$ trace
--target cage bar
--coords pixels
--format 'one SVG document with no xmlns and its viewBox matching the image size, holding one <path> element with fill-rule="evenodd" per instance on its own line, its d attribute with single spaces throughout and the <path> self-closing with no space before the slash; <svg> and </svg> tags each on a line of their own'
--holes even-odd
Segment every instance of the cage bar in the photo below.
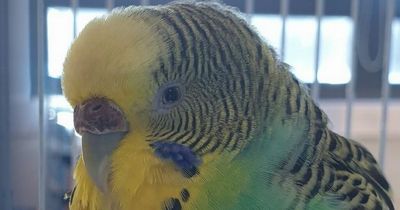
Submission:
<svg viewBox="0 0 400 210">
<path fill-rule="evenodd" d="M 357 46 L 358 26 L 359 4 L 359 0 L 352 0 L 351 9 L 351 14 L 353 22 L 353 35 L 352 46 L 351 69 L 351 78 L 349 82 L 346 86 L 345 92 L 346 96 L 346 104 L 345 127 L 345 135 L 347 138 L 351 138 L 352 120 L 353 108 L 353 104 L 355 100 L 355 86 L 357 67 L 358 63 L 357 62 Z"/>
<path fill-rule="evenodd" d="M 382 104 L 381 121 L 380 134 L 379 149 L 379 153 L 378 160 L 381 167 L 384 168 L 384 160 L 386 148 L 387 140 L 387 118 L 389 105 L 390 95 L 390 86 L 388 78 L 389 78 L 389 62 L 391 46 L 390 47 L 391 42 L 392 22 L 394 18 L 395 10 L 395 0 L 387 0 L 386 3 L 385 29 L 384 40 L 383 52 L 382 75 L 382 83 L 381 96 Z"/>
<path fill-rule="evenodd" d="M 286 30 L 286 25 L 287 17 L 289 13 L 289 7 L 290 5 L 289 0 L 281 0 L 280 9 L 280 13 L 282 20 L 282 24 L 281 41 L 281 50 L 280 55 L 281 53 L 281 59 L 284 60 L 285 60 L 285 54 Z"/>
<path fill-rule="evenodd" d="M 140 5 L 145 6 L 146 5 L 150 5 L 150 0 L 141 0 L 140 3 Z"/>
<path fill-rule="evenodd" d="M 114 8 L 115 2 L 114 0 L 106 0 L 105 4 L 106 4 L 107 11 L 110 12 L 112 12 L 110 11 Z"/>
<path fill-rule="evenodd" d="M 317 28 L 316 35 L 316 43 L 315 62 L 314 77 L 314 81 L 312 87 L 312 93 L 313 99 L 317 102 L 319 101 L 319 97 L 320 87 L 318 79 L 318 75 L 320 60 L 320 53 L 321 33 L 321 20 L 324 13 L 324 8 L 325 0 L 317 0 L 316 5 Z"/>
<path fill-rule="evenodd" d="M 254 11 L 254 0 L 246 0 L 245 3 L 245 12 L 247 20 L 250 24 L 251 21 L 251 16 L 253 15 Z"/>
<path fill-rule="evenodd" d="M 79 5 L 79 0 L 71 0 L 71 7 L 73 14 L 73 37 L 76 38 L 77 34 L 77 12 Z"/>
</svg>

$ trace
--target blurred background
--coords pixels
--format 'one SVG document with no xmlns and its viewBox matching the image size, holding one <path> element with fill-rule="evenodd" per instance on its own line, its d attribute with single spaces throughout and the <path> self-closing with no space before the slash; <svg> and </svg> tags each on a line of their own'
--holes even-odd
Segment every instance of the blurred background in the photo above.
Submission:
<svg viewBox="0 0 400 210">
<path fill-rule="evenodd" d="M 226 4 L 238 7 L 255 28 L 276 50 L 282 59 L 293 67 L 293 73 L 301 80 L 309 85 L 312 95 L 330 117 L 331 128 L 340 134 L 355 139 L 365 145 L 379 161 L 393 187 L 397 208 L 400 207 L 400 0 L 223 0 Z M 80 141 L 73 128 L 72 109 L 64 99 L 60 85 L 63 63 L 68 47 L 82 29 L 91 19 L 105 14 L 115 7 L 134 5 L 152 5 L 169 3 L 166 0 L 0 0 L 0 210 L 49 210 L 68 209 L 63 194 L 71 190 L 72 183 L 72 172 L 75 160 L 80 152 Z"/>
</svg>

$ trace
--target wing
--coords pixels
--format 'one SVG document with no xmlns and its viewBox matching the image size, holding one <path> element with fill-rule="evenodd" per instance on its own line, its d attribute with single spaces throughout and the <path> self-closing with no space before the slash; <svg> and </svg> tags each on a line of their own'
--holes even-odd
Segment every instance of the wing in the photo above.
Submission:
<svg viewBox="0 0 400 210">
<path fill-rule="evenodd" d="M 394 207 L 390 196 L 391 192 L 389 184 L 383 175 L 376 161 L 372 155 L 368 150 L 358 143 L 340 136 L 330 131 L 328 139 L 328 150 L 323 160 L 330 169 L 330 181 L 325 189 L 325 193 L 333 197 L 337 201 L 350 209 L 394 209 Z"/>
</svg>

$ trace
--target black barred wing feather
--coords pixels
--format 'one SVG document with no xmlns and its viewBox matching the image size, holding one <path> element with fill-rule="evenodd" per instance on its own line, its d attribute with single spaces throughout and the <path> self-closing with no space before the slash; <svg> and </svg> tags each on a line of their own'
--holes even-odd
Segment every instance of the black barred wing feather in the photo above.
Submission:
<svg viewBox="0 0 400 210">
<path fill-rule="evenodd" d="M 390 197 L 390 187 L 387 181 L 383 175 L 375 159 L 369 151 L 357 142 L 347 139 L 332 132 L 329 144 L 329 151 L 325 157 L 325 162 L 331 170 L 333 178 L 329 188 L 326 189 L 325 193 L 334 197 L 334 199 L 342 203 L 349 209 L 388 209 L 393 210 L 394 206 Z"/>
</svg>

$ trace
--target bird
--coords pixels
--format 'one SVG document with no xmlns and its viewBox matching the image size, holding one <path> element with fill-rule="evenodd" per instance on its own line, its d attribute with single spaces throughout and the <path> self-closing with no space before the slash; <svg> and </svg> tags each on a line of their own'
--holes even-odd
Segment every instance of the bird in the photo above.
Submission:
<svg viewBox="0 0 400 210">
<path fill-rule="evenodd" d="M 291 66 L 281 61 L 275 51 L 246 20 L 238 9 L 216 2 L 179 1 L 164 5 L 150 6 L 132 6 L 114 9 L 111 13 L 93 20 L 84 27 L 69 49 L 63 66 L 62 85 L 63 93 L 74 110 L 74 127 L 82 138 L 82 153 L 78 160 L 73 174 L 75 185 L 69 197 L 70 210 L 231 210 L 264 209 L 268 210 L 293 209 L 386 209 L 393 210 L 390 185 L 372 154 L 360 143 L 337 134 L 329 128 L 327 116 L 312 99 L 306 86 L 291 73 Z"/>
</svg>

